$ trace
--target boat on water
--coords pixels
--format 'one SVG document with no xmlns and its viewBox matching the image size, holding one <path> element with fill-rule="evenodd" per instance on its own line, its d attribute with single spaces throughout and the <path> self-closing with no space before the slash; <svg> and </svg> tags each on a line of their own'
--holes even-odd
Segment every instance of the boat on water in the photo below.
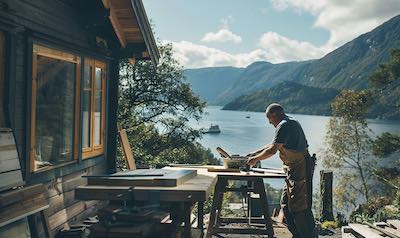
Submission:
<svg viewBox="0 0 400 238">
<path fill-rule="evenodd" d="M 209 129 L 207 130 L 206 131 L 205 129 L 201 131 L 204 133 L 212 133 L 216 134 L 221 132 L 221 131 L 218 125 L 211 125 Z"/>
</svg>

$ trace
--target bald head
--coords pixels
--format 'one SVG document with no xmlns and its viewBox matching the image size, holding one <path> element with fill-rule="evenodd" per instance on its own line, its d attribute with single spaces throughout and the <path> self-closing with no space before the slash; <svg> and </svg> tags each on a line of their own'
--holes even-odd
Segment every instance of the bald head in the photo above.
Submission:
<svg viewBox="0 0 400 238">
<path fill-rule="evenodd" d="M 269 105 L 266 110 L 266 114 L 273 113 L 280 114 L 284 114 L 284 112 L 283 108 L 280 104 L 276 103 L 273 103 Z"/>
<path fill-rule="evenodd" d="M 280 104 L 276 103 L 271 103 L 267 108 L 265 112 L 267 117 L 268 118 L 270 123 L 274 125 L 275 127 L 284 119 L 285 115 L 283 107 Z"/>
</svg>

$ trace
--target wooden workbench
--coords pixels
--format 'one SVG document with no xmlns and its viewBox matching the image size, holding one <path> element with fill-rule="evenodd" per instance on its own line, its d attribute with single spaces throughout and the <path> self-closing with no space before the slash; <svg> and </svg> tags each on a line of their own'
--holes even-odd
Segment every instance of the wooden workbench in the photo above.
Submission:
<svg viewBox="0 0 400 238">
<path fill-rule="evenodd" d="M 273 173 L 265 174 L 250 172 L 208 172 L 208 168 L 213 168 L 220 169 L 224 167 L 220 166 L 194 166 L 192 167 L 187 166 L 183 167 L 166 167 L 165 169 L 179 170 L 188 169 L 197 169 L 197 175 L 184 183 L 174 187 L 152 186 L 144 187 L 146 186 L 113 186 L 109 185 L 105 186 L 96 185 L 80 186 L 75 191 L 76 198 L 83 200 L 128 200 L 132 199 L 136 201 L 152 201 L 157 200 L 161 202 L 179 202 L 184 204 L 183 222 L 185 223 L 185 237 L 190 237 L 190 233 L 191 225 L 190 220 L 191 208 L 194 203 L 198 203 L 198 227 L 203 229 L 203 214 L 204 203 L 207 199 L 214 191 L 215 185 L 219 176 L 223 177 L 226 176 L 240 178 L 280 178 L 285 177 L 281 174 Z"/>
</svg>

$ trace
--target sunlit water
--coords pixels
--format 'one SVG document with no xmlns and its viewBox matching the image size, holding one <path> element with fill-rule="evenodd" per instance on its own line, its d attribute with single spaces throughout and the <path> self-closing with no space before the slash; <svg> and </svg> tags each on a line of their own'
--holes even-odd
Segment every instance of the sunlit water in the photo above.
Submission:
<svg viewBox="0 0 400 238">
<path fill-rule="evenodd" d="M 219 155 L 215 148 L 219 146 L 225 149 L 228 153 L 244 155 L 259 148 L 268 143 L 272 140 L 274 134 L 275 128 L 271 125 L 267 121 L 264 113 L 258 112 L 230 111 L 220 110 L 221 107 L 211 106 L 206 109 L 207 114 L 198 122 L 190 122 L 195 128 L 207 128 L 212 124 L 218 124 L 221 130 L 221 134 L 204 134 L 200 142 L 205 148 L 209 148 L 218 159 Z M 327 123 L 330 117 L 309 115 L 289 114 L 292 117 L 300 122 L 306 135 L 308 141 L 310 154 L 317 153 L 317 158 L 323 156 L 322 149 L 323 151 Z M 383 132 L 396 132 L 400 131 L 400 121 L 369 120 L 369 126 L 375 135 L 379 135 Z M 271 158 L 262 162 L 262 167 L 281 167 L 282 163 L 278 156 L 277 154 Z M 322 167 L 322 162 L 318 161 L 317 168 L 314 177 L 314 191 L 317 189 L 319 181 L 319 172 Z M 273 187 L 282 188 L 284 184 L 283 180 L 276 179 L 264 181 L 271 184 Z"/>
</svg>

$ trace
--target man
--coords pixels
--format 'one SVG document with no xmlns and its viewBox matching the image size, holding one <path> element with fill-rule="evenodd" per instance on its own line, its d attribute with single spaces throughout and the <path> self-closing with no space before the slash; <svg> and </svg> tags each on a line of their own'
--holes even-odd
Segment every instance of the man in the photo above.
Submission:
<svg viewBox="0 0 400 238">
<path fill-rule="evenodd" d="M 307 141 L 302 128 L 298 122 L 289 118 L 284 112 L 283 108 L 279 104 L 273 103 L 266 108 L 266 115 L 269 121 L 276 129 L 272 143 L 259 150 L 248 155 L 249 157 L 247 163 L 253 167 L 259 161 L 269 158 L 279 150 L 279 155 L 284 164 L 288 167 L 288 174 L 286 180 L 286 187 L 282 195 L 281 202 L 281 207 L 283 210 L 288 227 L 294 238 L 311 238 L 315 237 L 314 218 L 311 209 L 311 197 L 312 192 L 310 191 L 311 175 L 309 167 L 307 167 L 307 159 L 309 158 Z"/>
</svg>

